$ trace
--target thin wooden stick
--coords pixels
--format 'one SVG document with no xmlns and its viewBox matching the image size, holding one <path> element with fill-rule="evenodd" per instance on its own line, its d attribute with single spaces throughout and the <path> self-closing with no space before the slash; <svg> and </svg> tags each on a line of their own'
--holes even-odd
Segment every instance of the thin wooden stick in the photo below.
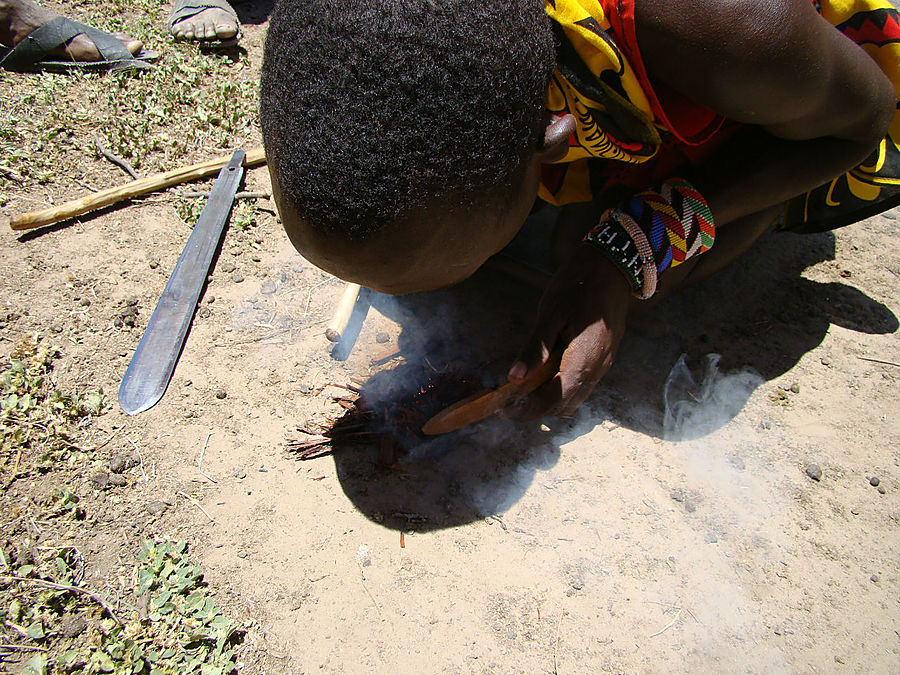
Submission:
<svg viewBox="0 0 900 675">
<path fill-rule="evenodd" d="M 77 593 L 81 593 L 88 596 L 102 606 L 118 625 L 125 625 L 122 621 L 113 611 L 107 602 L 101 597 L 95 593 L 84 588 L 37 579 L 14 576 L 5 576 L 0 578 L 11 581 L 17 581 L 30 583 L 52 589 L 69 591 Z"/>
<path fill-rule="evenodd" d="M 347 283 L 339 303 L 330 323 L 329 323 L 325 333 L 327 339 L 332 342 L 338 342 L 346 329 L 354 307 L 358 299 L 361 289 L 361 285 L 354 283 Z"/>
<path fill-rule="evenodd" d="M 130 163 L 106 149 L 100 140 L 99 136 L 95 131 L 92 136 L 97 149 L 101 155 L 114 164 L 125 171 L 132 179 L 137 180 L 141 178 L 136 172 Z"/>
<path fill-rule="evenodd" d="M 204 472 L 202 469 L 202 461 L 204 453 L 207 447 L 212 434 L 212 432 L 209 432 L 206 437 L 205 441 L 201 449 L 200 454 L 198 460 L 198 472 L 213 483 L 217 483 L 218 481 Z"/>
<path fill-rule="evenodd" d="M 658 631 L 650 635 L 651 638 L 660 635 L 673 626 L 679 619 L 682 612 L 682 608 L 679 608 L 675 616 L 665 627 Z"/>
<path fill-rule="evenodd" d="M 511 277 L 517 281 L 533 287 L 539 290 L 544 290 L 549 283 L 551 276 L 547 273 L 540 270 L 507 255 L 501 253 L 493 256 L 484 263 L 484 267 L 490 269 L 497 271 Z"/>
<path fill-rule="evenodd" d="M 27 651 L 36 651 L 45 652 L 50 651 L 46 648 L 38 647 L 39 646 L 27 645 L 5 644 L 0 644 L 0 650 Z"/>
<path fill-rule="evenodd" d="M 176 494 L 182 496 L 192 503 L 213 523 L 218 523 L 202 506 L 197 500 L 182 491 L 177 491 Z"/>
<path fill-rule="evenodd" d="M 80 198 L 44 210 L 13 215 L 9 220 L 10 229 L 17 231 L 28 230 L 66 220 L 106 206 L 163 188 L 215 174 L 230 160 L 231 155 L 156 174 L 118 186 L 86 195 Z M 247 151 L 243 166 L 251 166 L 266 162 L 263 148 L 259 147 Z"/>
<path fill-rule="evenodd" d="M 866 357 L 862 356 L 857 356 L 858 359 L 866 361 L 885 365 L 889 365 L 893 366 L 900 367 L 900 363 L 884 360 L 873 358 Z"/>
</svg>

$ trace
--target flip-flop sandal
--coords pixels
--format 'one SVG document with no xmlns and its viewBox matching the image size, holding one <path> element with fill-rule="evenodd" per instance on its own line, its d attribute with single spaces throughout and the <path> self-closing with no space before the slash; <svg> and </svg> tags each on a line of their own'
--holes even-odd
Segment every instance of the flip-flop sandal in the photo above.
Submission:
<svg viewBox="0 0 900 675">
<path fill-rule="evenodd" d="M 0 52 L 0 67 L 10 70 L 31 72 L 36 71 L 64 72 L 81 71 L 114 71 L 147 70 L 156 67 L 147 62 L 158 59 L 158 53 L 145 49 L 133 56 L 121 41 L 112 35 L 62 16 L 57 16 L 36 28 L 14 47 Z M 55 60 L 46 58 L 52 51 L 82 33 L 92 41 L 100 54 L 101 59 L 93 61 Z"/>
<path fill-rule="evenodd" d="M 206 47 L 218 49 L 230 47 L 236 45 L 242 36 L 240 21 L 234 8 L 225 0 L 175 0 L 168 21 L 168 26 L 170 34 L 177 39 L 194 42 Z M 237 29 L 237 33 L 232 38 L 204 38 L 200 39 L 194 38 L 188 40 L 175 35 L 174 30 L 175 25 L 204 11 L 213 8 L 222 9 L 234 18 Z"/>
</svg>

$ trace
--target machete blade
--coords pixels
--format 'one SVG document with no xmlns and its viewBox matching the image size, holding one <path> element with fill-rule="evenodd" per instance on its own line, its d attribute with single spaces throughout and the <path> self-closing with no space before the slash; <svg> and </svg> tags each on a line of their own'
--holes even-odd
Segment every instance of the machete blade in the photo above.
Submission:
<svg viewBox="0 0 900 675">
<path fill-rule="evenodd" d="M 243 174 L 244 150 L 236 150 L 227 165 L 221 170 L 204 207 L 166 285 L 122 380 L 118 394 L 119 404 L 126 413 L 133 415 L 148 409 L 157 403 L 165 392 L 179 358 L 215 253 L 231 210 L 235 194 Z"/>
</svg>

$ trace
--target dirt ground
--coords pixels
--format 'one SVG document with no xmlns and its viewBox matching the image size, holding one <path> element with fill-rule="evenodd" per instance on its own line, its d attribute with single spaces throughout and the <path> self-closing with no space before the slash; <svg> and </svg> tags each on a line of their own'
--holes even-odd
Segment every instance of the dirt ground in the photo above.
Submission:
<svg viewBox="0 0 900 675">
<path fill-rule="evenodd" d="M 374 295 L 358 341 L 345 361 L 333 358 L 323 332 L 343 285 L 305 262 L 288 243 L 268 199 L 240 206 L 246 218 L 232 221 L 171 384 L 159 405 L 131 418 L 118 409 L 114 394 L 189 232 L 179 200 L 167 192 L 24 236 L 7 230 L 0 238 L 0 352 L 5 358 L 23 337 L 34 335 L 58 348 L 51 379 L 61 391 L 105 391 L 107 411 L 76 426 L 74 441 L 85 451 L 50 469 L 14 471 L 11 457 L 3 457 L 3 540 L 37 550 L 71 544 L 85 558 L 83 586 L 134 603 L 132 576 L 141 541 L 186 539 L 220 608 L 246 631 L 238 652 L 239 670 L 249 673 L 897 672 L 900 668 L 900 413 L 897 382 L 900 375 L 898 210 L 827 235 L 767 235 L 747 259 L 652 312 L 627 334 L 614 368 L 576 419 L 524 424 L 497 419 L 410 449 L 393 469 L 378 465 L 376 447 L 348 444 L 321 458 L 300 462 L 285 441 L 344 412 L 334 398 L 354 378 L 372 400 L 418 388 L 423 372 L 463 372 L 487 383 L 498 383 L 529 325 L 538 294 L 495 272 L 485 272 L 454 289 L 399 300 Z M 8 180 L 1 210 L 6 217 L 85 193 L 65 175 L 100 188 L 127 180 L 101 157 L 79 153 L 75 142 L 56 181 Z M 162 149 L 147 155 L 148 172 L 227 153 L 228 142 L 259 145 L 256 127 L 226 136 L 220 146 L 194 147 L 168 164 Z M 85 519 L 35 519 L 52 488 L 63 485 L 79 498 Z M 249 78 L 259 65 L 265 22 L 246 25 L 240 78 Z M 248 170 L 244 191 L 269 192 L 267 169 Z M 394 345 L 401 355 L 376 364 L 372 359 Z M 3 75 L 6 88 L 33 75 Z M 19 672 L 25 660 L 9 659 L 1 666 Z M 129 460 L 123 474 L 109 468 L 121 457 Z M 117 486 L 97 476 L 125 475 Z M 708 354 L 722 355 L 710 370 Z"/>
</svg>

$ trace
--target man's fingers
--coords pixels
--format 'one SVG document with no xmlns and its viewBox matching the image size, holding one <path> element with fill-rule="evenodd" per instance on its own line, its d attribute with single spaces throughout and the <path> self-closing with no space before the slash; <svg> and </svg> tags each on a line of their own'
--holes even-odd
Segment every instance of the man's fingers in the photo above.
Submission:
<svg viewBox="0 0 900 675">
<path fill-rule="evenodd" d="M 549 415 L 571 416 L 580 405 L 588 398 L 599 381 L 608 370 L 611 364 L 611 352 L 605 345 L 601 331 L 589 330 L 577 336 L 569 345 L 563 354 L 559 373 L 521 402 L 511 415 L 525 419 L 532 419 Z"/>
<path fill-rule="evenodd" d="M 558 374 L 547 382 L 511 407 L 507 409 L 506 415 L 511 418 L 525 420 L 532 420 L 551 415 L 562 406 L 562 384 Z"/>
<path fill-rule="evenodd" d="M 590 395 L 596 385 L 611 365 L 610 351 L 602 332 L 595 329 L 584 332 L 572 341 L 563 356 L 560 367 L 561 393 L 561 404 L 556 413 L 565 416 L 570 416 Z"/>
<path fill-rule="evenodd" d="M 558 338 L 564 324 L 559 312 L 553 312 L 546 314 L 540 313 L 535 328 L 523 347 L 508 373 L 508 381 L 518 383 L 523 381 L 541 365 L 546 362 Z"/>
</svg>

